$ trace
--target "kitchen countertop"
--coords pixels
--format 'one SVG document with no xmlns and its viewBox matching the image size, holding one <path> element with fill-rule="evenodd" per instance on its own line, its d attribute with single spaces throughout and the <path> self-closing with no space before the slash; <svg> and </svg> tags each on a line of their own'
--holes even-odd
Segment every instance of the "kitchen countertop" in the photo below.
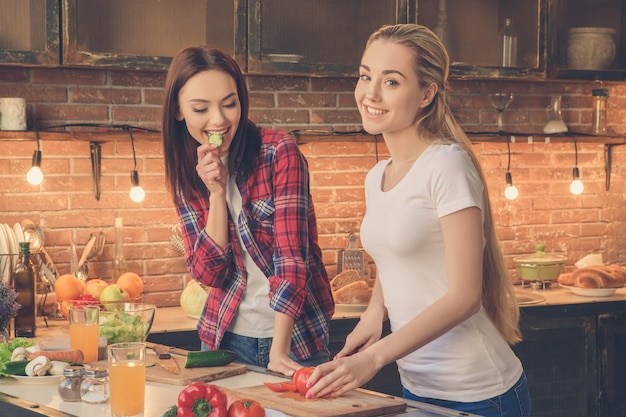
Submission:
<svg viewBox="0 0 626 417">
<path fill-rule="evenodd" d="M 519 295 L 528 296 L 534 300 L 529 305 L 522 305 L 522 313 L 528 314 L 548 308 L 575 309 L 583 309 L 592 306 L 607 309 L 619 305 L 623 307 L 623 303 L 614 303 L 626 300 L 626 288 L 620 288 L 610 297 L 590 297 L 575 295 L 567 288 L 550 288 L 543 290 L 515 287 Z M 110 405 L 90 405 L 79 402 L 73 403 L 62 401 L 58 395 L 56 385 L 26 385 L 18 382 L 12 378 L 0 378 L 0 392 L 73 415 L 95 417 L 110 417 Z M 184 313 L 180 307 L 164 307 L 157 310 L 151 334 L 159 333 L 195 331 L 197 320 Z M 150 382 L 146 382 L 146 400 L 145 417 L 158 417 L 170 406 L 174 404 L 181 386 Z M 47 328 L 42 318 L 38 317 L 37 342 L 45 348 L 64 348 L 69 345 L 68 332 L 70 327 L 66 319 L 49 319 Z M 279 380 L 282 378 L 259 372 L 250 371 L 244 374 L 218 380 L 213 383 L 232 389 L 258 385 L 266 381 Z M 363 309 L 355 306 L 338 306 L 333 319 L 337 320 L 358 318 Z M 411 410 L 427 410 L 423 416 L 437 414 L 429 414 L 430 409 L 422 404 L 413 403 Z M 456 412 L 436 408 L 443 415 L 457 416 Z"/>
</svg>

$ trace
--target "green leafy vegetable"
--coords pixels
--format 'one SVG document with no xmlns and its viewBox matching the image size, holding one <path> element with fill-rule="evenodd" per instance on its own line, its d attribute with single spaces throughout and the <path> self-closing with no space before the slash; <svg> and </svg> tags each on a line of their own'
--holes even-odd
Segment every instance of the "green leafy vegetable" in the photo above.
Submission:
<svg viewBox="0 0 626 417">
<path fill-rule="evenodd" d="M 99 330 L 100 336 L 106 337 L 109 344 L 124 342 L 142 342 L 144 339 L 149 329 L 150 323 L 144 321 L 138 316 L 119 311 L 105 313 L 101 312 Z"/>
<path fill-rule="evenodd" d="M 7 342 L 0 343 L 0 365 L 11 361 L 11 357 L 14 350 L 19 347 L 23 347 L 26 348 L 35 345 L 34 340 L 30 339 L 18 337 L 7 343 Z"/>
</svg>

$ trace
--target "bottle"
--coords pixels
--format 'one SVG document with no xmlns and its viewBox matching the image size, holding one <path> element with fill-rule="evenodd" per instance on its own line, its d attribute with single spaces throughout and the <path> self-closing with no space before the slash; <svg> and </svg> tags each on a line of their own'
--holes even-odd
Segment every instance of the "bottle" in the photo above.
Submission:
<svg viewBox="0 0 626 417">
<path fill-rule="evenodd" d="M 115 284 L 120 275 L 127 271 L 126 261 L 123 254 L 123 236 L 122 231 L 123 225 L 122 218 L 117 217 L 115 220 L 115 251 L 113 261 L 112 260 L 113 274 L 112 279 Z"/>
<path fill-rule="evenodd" d="M 26 337 L 30 338 L 35 337 L 36 329 L 36 305 L 35 298 L 36 294 L 35 277 L 33 266 L 30 259 L 30 242 L 20 242 L 20 252 L 18 262 L 14 269 L 12 276 L 12 281 L 17 294 L 17 302 L 21 305 L 14 320 L 15 337 Z"/>
<path fill-rule="evenodd" d="M 506 17 L 504 24 L 499 33 L 498 45 L 499 59 L 500 59 L 499 64 L 503 67 L 514 67 L 518 66 L 518 39 L 517 34 L 513 25 L 512 19 Z"/>
<path fill-rule="evenodd" d="M 592 126 L 592 132 L 595 134 L 603 134 L 607 132 L 606 123 L 607 113 L 607 102 L 609 95 L 608 90 L 603 88 L 602 88 L 592 90 L 593 103 Z"/>
<path fill-rule="evenodd" d="M 83 402 L 91 404 L 100 404 L 108 402 L 110 397 L 110 386 L 107 368 L 101 367 L 92 367 L 85 370 L 85 377 L 82 381 L 80 388 L 80 395 Z"/>
<path fill-rule="evenodd" d="M 59 381 L 58 388 L 58 392 L 63 401 L 72 402 L 76 402 L 81 401 L 81 384 L 84 378 L 85 368 L 81 365 L 69 365 L 64 368 L 63 376 Z"/>
</svg>

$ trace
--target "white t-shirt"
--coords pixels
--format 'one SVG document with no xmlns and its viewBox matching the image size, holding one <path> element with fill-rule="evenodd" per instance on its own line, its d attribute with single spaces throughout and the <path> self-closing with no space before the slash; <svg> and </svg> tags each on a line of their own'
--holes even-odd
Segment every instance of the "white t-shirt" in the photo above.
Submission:
<svg viewBox="0 0 626 417">
<path fill-rule="evenodd" d="M 259 338 L 268 338 L 273 336 L 274 320 L 274 312 L 269 305 L 269 281 L 250 256 L 242 240 L 238 227 L 235 227 L 242 251 L 243 261 L 247 274 L 244 295 L 228 331 L 244 336 Z M 242 209 L 242 197 L 233 177 L 229 176 L 227 183 L 227 193 L 226 198 L 229 211 L 236 224 Z"/>
<path fill-rule="evenodd" d="M 391 190 L 383 192 L 381 187 L 384 170 L 389 161 L 381 161 L 368 173 L 365 183 L 367 209 L 361 227 L 361 239 L 364 247 L 375 261 L 392 331 L 396 331 L 447 292 L 447 278 L 443 240 L 439 218 L 468 207 L 478 207 L 483 212 L 483 184 L 468 154 L 458 145 L 432 144 L 419 157 L 402 180 Z M 489 319 L 482 307 L 479 312 L 432 342 L 397 361 L 403 386 L 413 393 L 424 397 L 466 402 L 480 401 L 503 393 L 513 386 L 522 374 L 522 364 Z"/>
</svg>

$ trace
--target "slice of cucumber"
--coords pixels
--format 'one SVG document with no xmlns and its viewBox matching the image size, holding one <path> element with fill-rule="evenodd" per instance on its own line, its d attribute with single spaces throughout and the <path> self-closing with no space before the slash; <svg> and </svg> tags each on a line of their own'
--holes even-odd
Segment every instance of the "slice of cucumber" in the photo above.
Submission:
<svg viewBox="0 0 626 417">
<path fill-rule="evenodd" d="M 208 139 L 208 143 L 216 146 L 219 147 L 221 146 L 223 141 L 223 137 L 222 134 L 213 133 L 209 135 Z"/>
<path fill-rule="evenodd" d="M 234 361 L 238 357 L 234 352 L 227 350 L 215 350 L 213 351 L 192 351 L 188 353 L 185 364 L 185 368 L 204 367 L 213 367 L 224 366 Z"/>
</svg>

